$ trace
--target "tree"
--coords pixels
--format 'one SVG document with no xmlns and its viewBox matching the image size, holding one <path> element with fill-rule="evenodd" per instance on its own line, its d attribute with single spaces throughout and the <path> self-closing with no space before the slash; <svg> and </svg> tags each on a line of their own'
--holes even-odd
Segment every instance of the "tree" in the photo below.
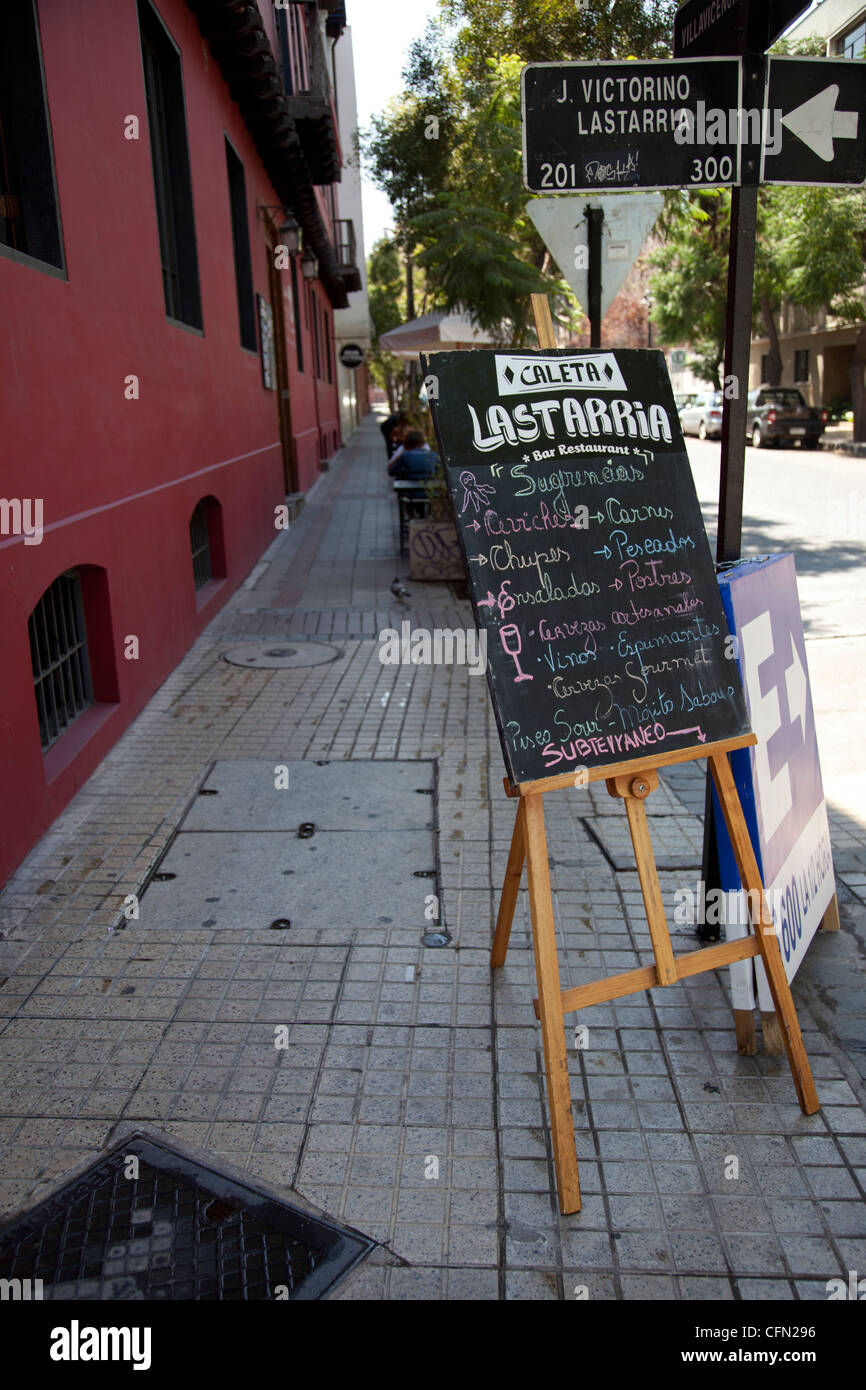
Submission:
<svg viewBox="0 0 866 1390">
<path fill-rule="evenodd" d="M 417 235 L 411 220 L 436 206 L 438 192 L 447 185 L 449 160 L 458 134 L 459 104 L 453 76 L 444 57 L 441 32 L 432 24 L 424 41 L 416 40 L 410 50 L 409 63 L 404 77 L 409 85 L 400 98 L 392 101 L 382 114 L 373 116 L 370 131 L 362 141 L 363 154 L 375 183 L 388 196 L 395 213 L 397 241 L 405 256 L 407 318 L 415 318 L 414 263 Z"/>
<path fill-rule="evenodd" d="M 379 342 L 381 335 L 396 327 L 403 321 L 402 301 L 404 282 L 404 269 L 396 242 L 389 238 L 382 238 L 374 246 L 367 264 L 368 295 L 372 344 L 368 358 L 372 379 L 387 391 L 390 409 L 395 410 L 399 406 L 398 395 L 404 374 L 402 360 L 383 349 Z"/>
<path fill-rule="evenodd" d="M 576 0 L 439 0 L 446 21 L 459 26 L 453 48 L 457 71 L 470 88 L 487 86 L 487 61 L 515 53 L 525 62 L 583 59 L 616 59 L 669 56 L 676 0 L 592 0 L 584 4 Z"/>
<path fill-rule="evenodd" d="M 510 56 L 490 61 L 488 90 L 481 106 L 466 112 L 458 128 L 459 139 L 450 155 L 447 185 L 440 191 L 435 209 L 415 217 L 412 224 L 427 246 L 418 257 L 443 308 L 466 311 L 477 325 L 499 339 L 521 346 L 526 336 L 530 294 L 563 291 L 545 248 L 525 210 L 527 198 L 521 175 L 520 133 L 519 58 Z"/>
<path fill-rule="evenodd" d="M 864 307 L 862 289 L 864 277 L 862 193 L 818 187 L 770 187 L 761 190 L 755 276 L 755 306 L 769 337 L 769 358 L 768 385 L 779 385 L 782 368 L 777 319 L 784 300 L 813 312 L 824 307 L 845 322 L 862 318 Z"/>
<path fill-rule="evenodd" d="M 689 343 L 693 350 L 692 369 L 720 390 L 725 341 L 725 317 L 730 209 L 730 194 L 725 190 L 679 190 L 667 196 L 665 208 L 656 226 L 662 244 L 647 258 L 654 271 L 650 284 L 652 319 L 661 345 Z"/>
<path fill-rule="evenodd" d="M 777 317 L 785 301 L 811 311 L 825 308 L 843 322 L 859 322 L 864 316 L 863 286 L 866 269 L 866 198 L 860 190 L 770 185 L 760 190 L 755 267 L 753 316 L 763 327 L 769 342 L 767 383 L 777 386 L 783 373 Z M 693 367 L 719 389 L 724 352 L 730 197 L 724 189 L 670 193 L 659 226 L 663 245 L 649 257 L 655 271 L 650 287 L 654 303 L 653 318 L 662 344 L 689 342 L 694 348 Z M 866 405 L 862 376 L 852 375 L 852 399 L 858 395 L 861 403 L 855 410 L 855 422 L 861 422 Z"/>
</svg>

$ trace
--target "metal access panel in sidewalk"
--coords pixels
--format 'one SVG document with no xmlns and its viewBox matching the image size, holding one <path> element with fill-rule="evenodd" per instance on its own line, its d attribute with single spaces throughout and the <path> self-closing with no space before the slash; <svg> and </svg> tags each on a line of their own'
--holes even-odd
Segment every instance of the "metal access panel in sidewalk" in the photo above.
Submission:
<svg viewBox="0 0 866 1390">
<path fill-rule="evenodd" d="M 278 759 L 219 761 L 214 766 L 143 896 L 139 927 L 161 929 L 257 929 L 290 923 L 293 929 L 327 933 L 323 941 L 364 924 L 423 925 L 424 894 L 435 889 L 434 772 L 432 762 L 360 761 L 282 761 Z"/>
<path fill-rule="evenodd" d="M 250 1184 L 229 1177 L 149 1138 L 133 1135 L 30 1210 L 0 1228 L 0 1279 L 27 1281 L 44 1300 L 101 1301 L 316 1300 L 375 1246 L 368 1238 L 286 1204 Z"/>
</svg>

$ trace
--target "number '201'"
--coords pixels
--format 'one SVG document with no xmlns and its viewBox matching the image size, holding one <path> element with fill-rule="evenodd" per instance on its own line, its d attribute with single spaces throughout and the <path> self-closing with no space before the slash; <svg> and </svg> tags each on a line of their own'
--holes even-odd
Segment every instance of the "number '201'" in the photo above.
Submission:
<svg viewBox="0 0 866 1390">
<path fill-rule="evenodd" d="M 574 186 L 576 182 L 576 167 L 574 163 L 567 165 L 563 163 L 558 163 L 554 165 L 550 163 L 541 163 L 542 174 L 541 187 L 559 187 Z"/>
</svg>

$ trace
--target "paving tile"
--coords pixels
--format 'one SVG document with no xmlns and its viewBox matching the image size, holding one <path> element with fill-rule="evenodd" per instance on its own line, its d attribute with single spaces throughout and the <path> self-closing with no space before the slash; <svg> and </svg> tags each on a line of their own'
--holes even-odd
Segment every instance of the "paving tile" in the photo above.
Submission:
<svg viewBox="0 0 866 1390">
<path fill-rule="evenodd" d="M 792 1286 L 788 1281 L 756 1278 L 738 1278 L 737 1285 L 741 1299 L 745 1301 L 765 1302 L 772 1301 L 794 1301 L 794 1294 Z"/>
<path fill-rule="evenodd" d="M 624 1273 L 621 1279 L 623 1298 L 627 1301 L 653 1301 L 674 1300 L 676 1296 L 675 1285 L 671 1277 L 660 1275 L 632 1274 Z"/>
<path fill-rule="evenodd" d="M 560 1295 L 556 1273 L 518 1269 L 508 1271 L 506 1278 L 506 1289 L 505 1296 L 507 1300 L 526 1301 L 559 1301 Z"/>
<path fill-rule="evenodd" d="M 802 1235 L 789 1235 L 781 1234 L 780 1239 L 788 1266 L 792 1274 L 798 1276 L 823 1275 L 828 1279 L 833 1277 L 836 1258 L 828 1241 L 818 1237 Z"/>
<path fill-rule="evenodd" d="M 681 1298 L 690 1302 L 707 1301 L 711 1302 L 724 1301 L 734 1301 L 735 1297 L 730 1281 L 726 1278 L 685 1275 L 680 1275 L 678 1279 Z"/>
</svg>

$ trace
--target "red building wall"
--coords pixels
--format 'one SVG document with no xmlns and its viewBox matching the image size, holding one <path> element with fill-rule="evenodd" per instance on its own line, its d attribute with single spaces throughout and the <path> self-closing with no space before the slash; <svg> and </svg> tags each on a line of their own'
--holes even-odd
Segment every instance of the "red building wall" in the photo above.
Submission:
<svg viewBox="0 0 866 1390">
<path fill-rule="evenodd" d="M 184 0 L 161 0 L 156 7 L 181 52 L 204 330 L 201 334 L 166 320 L 136 0 L 39 0 L 39 20 L 67 278 L 0 255 L 0 294 L 4 325 L 0 348 L 1 495 L 44 499 L 42 544 L 25 545 L 21 536 L 0 536 L 0 631 L 3 637 L 0 842 L 0 884 L 78 788 L 274 538 L 274 510 L 285 494 L 275 392 L 263 389 L 259 355 L 241 348 L 224 139 L 228 135 L 244 165 L 255 292 L 269 297 L 264 231 L 255 206 L 278 201 L 227 87 Z M 27 629 L 28 617 L 53 579 L 73 566 L 82 569 L 97 706 L 81 716 L 46 755 L 41 752 Z M 305 374 L 299 375 L 289 318 L 287 328 L 291 408 L 300 488 L 307 490 L 339 438 L 336 387 L 312 381 L 312 337 L 301 312 Z M 191 512 L 204 495 L 220 503 L 225 547 L 225 579 L 195 593 L 188 528 Z M 139 660 L 124 659 L 124 637 L 139 637 Z M 125 377 L 138 376 L 140 399 L 125 399 Z M 123 137 L 128 115 L 139 117 L 140 139 Z M 282 272 L 285 299 L 291 304 L 289 272 Z"/>
</svg>

